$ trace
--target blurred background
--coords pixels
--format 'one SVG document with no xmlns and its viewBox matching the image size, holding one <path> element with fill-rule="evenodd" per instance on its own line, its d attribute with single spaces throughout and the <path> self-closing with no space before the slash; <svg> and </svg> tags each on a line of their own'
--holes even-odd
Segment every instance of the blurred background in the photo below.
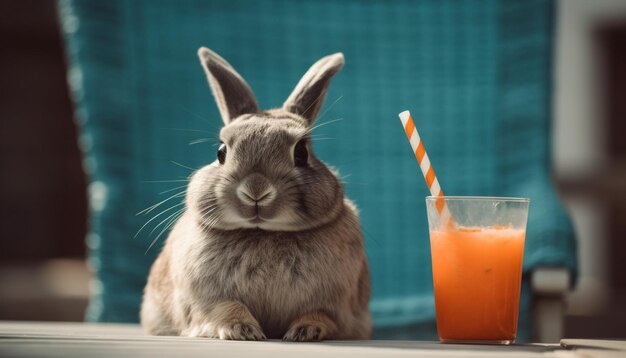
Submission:
<svg viewBox="0 0 626 358">
<path fill-rule="evenodd" d="M 0 320 L 44 320 L 83 321 L 89 293 L 90 272 L 85 262 L 87 222 L 87 189 L 68 86 L 65 55 L 55 2 L 47 0 L 1 1 L 0 4 L 0 152 Z M 572 218 L 577 232 L 580 271 L 577 286 L 568 294 L 565 327 L 565 337 L 626 338 L 626 249 L 626 139 L 626 41 L 626 0 L 563 0 L 558 2 L 554 76 L 553 179 Z"/>
</svg>

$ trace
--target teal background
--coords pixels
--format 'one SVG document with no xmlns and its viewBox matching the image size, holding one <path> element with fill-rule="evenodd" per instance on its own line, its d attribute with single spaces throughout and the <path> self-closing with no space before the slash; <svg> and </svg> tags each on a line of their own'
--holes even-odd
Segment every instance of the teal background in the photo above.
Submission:
<svg viewBox="0 0 626 358">
<path fill-rule="evenodd" d="M 153 216 L 136 216 L 137 212 L 177 192 L 160 193 L 180 186 L 192 170 L 213 161 L 221 121 L 196 54 L 198 48 L 205 45 L 222 55 L 244 76 L 255 92 L 262 108 L 280 107 L 306 69 L 321 56 L 340 51 L 345 54 L 346 67 L 334 78 L 318 123 L 330 122 L 314 131 L 319 137 L 313 148 L 319 158 L 340 171 L 349 197 L 359 205 L 372 274 L 373 294 L 371 308 L 378 338 L 435 338 L 430 256 L 424 199 L 429 193 L 396 114 L 409 108 L 446 195 L 523 196 L 531 199 L 524 264 L 526 275 L 536 266 L 564 266 L 576 273 L 575 241 L 571 223 L 559 202 L 550 179 L 550 129 L 554 3 L 542 0 L 344 1 L 309 0 L 213 1 L 106 1 L 62 0 L 59 7 L 70 65 L 69 80 L 77 106 L 76 117 L 81 129 L 80 141 L 90 179 L 91 229 L 87 239 L 91 263 L 97 273 L 87 319 L 94 321 L 136 322 L 143 288 L 150 265 L 158 253 L 166 233 L 145 253 L 162 228 L 155 225 L 168 217 L 169 211 L 153 221 L 133 239 L 135 232 Z M 528 279 L 524 282 L 519 331 L 523 341 L 530 331 Z M 180 202 L 174 199 L 165 203 L 162 210 Z"/>
</svg>

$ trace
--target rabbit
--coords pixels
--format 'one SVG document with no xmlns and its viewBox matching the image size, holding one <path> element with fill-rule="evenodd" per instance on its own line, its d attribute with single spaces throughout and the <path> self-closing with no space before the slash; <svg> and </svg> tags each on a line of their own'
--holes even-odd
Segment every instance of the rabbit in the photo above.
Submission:
<svg viewBox="0 0 626 358">
<path fill-rule="evenodd" d="M 151 269 L 144 292 L 140 315 L 142 327 L 150 334 L 242 340 L 282 339 L 288 341 L 304 341 L 369 339 L 372 327 L 368 306 L 370 291 L 369 270 L 356 206 L 346 197 L 336 172 L 315 157 L 312 151 L 310 133 L 332 77 L 343 67 L 344 56 L 338 53 L 321 58 L 304 75 L 281 108 L 260 111 L 251 88 L 227 61 L 207 48 L 200 48 L 198 54 L 225 126 L 220 131 L 221 142 L 215 161 L 193 173 L 185 194 L 185 212 L 175 224 Z"/>
</svg>

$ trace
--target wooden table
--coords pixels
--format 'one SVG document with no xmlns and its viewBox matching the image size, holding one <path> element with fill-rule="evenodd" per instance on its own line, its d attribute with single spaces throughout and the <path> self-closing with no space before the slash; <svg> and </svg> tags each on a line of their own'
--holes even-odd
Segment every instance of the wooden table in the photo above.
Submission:
<svg viewBox="0 0 626 358">
<path fill-rule="evenodd" d="M 317 343 L 293 343 L 278 341 L 253 342 L 247 341 L 224 341 L 209 339 L 196 339 L 180 337 L 157 337 L 145 335 L 138 325 L 64 323 L 12 322 L 0 322 L 0 357 L 85 357 L 89 358 L 106 357 L 196 357 L 233 356 L 317 358 L 346 357 L 408 357 L 425 356 L 448 357 L 611 357 L 626 357 L 626 343 L 617 341 L 573 340 L 564 340 L 564 345 L 554 344 L 540 344 L 501 346 L 463 345 L 446 345 L 435 342 L 413 341 L 328 341 Z"/>
</svg>

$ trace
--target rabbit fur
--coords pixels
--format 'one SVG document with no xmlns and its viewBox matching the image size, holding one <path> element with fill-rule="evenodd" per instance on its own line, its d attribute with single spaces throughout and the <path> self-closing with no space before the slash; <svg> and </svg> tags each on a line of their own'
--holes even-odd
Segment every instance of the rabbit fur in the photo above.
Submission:
<svg viewBox="0 0 626 358">
<path fill-rule="evenodd" d="M 209 49 L 201 48 L 198 53 L 224 123 L 220 133 L 222 158 L 196 171 L 190 179 L 185 198 L 185 212 L 175 224 L 150 272 L 144 294 L 140 315 L 142 327 L 151 334 L 243 340 L 281 339 L 291 341 L 313 341 L 327 339 L 368 339 L 371 333 L 371 319 L 368 309 L 370 290 L 369 271 L 356 207 L 345 195 L 336 173 L 313 155 L 309 133 L 320 109 L 332 76 L 343 67 L 344 57 L 339 53 L 322 58 L 307 71 L 281 108 L 261 112 L 251 88 L 228 62 Z"/>
</svg>

